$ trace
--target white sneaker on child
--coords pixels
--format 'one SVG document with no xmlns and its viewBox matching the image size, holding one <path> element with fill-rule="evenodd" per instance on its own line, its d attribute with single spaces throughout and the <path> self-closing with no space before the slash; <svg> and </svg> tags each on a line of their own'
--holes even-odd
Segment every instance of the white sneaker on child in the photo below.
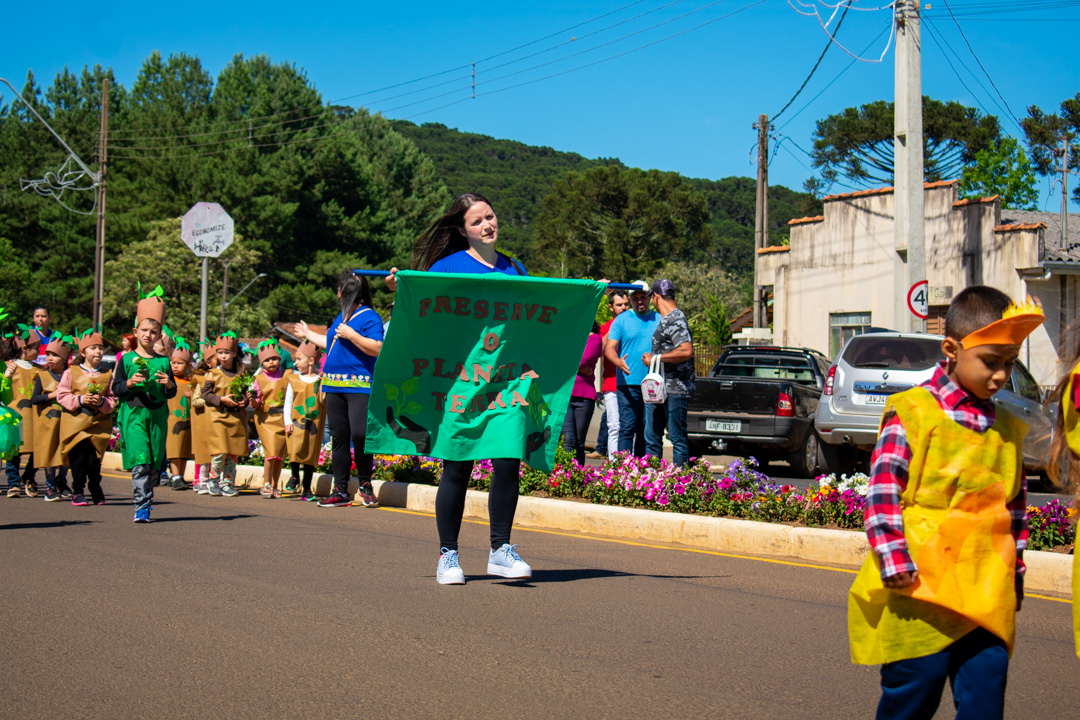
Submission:
<svg viewBox="0 0 1080 720">
<path fill-rule="evenodd" d="M 454 550 L 450 550 L 446 548 L 442 548 L 437 567 L 437 581 L 441 584 L 465 584 L 465 577 L 459 563 L 458 551 Z"/>
<path fill-rule="evenodd" d="M 516 550 L 517 546 L 504 543 L 501 547 L 490 551 L 487 569 L 487 573 L 511 579 L 521 579 L 532 578 L 532 568 L 520 558 Z"/>
</svg>

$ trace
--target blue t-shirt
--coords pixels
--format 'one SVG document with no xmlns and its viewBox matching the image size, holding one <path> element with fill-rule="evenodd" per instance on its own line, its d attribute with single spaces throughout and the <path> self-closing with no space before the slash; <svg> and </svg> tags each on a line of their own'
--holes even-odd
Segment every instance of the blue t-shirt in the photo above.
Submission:
<svg viewBox="0 0 1080 720">
<path fill-rule="evenodd" d="M 340 313 L 328 328 L 327 335 L 327 352 L 322 375 L 322 387 L 326 392 L 370 394 L 371 380 L 377 358 L 366 354 L 352 343 L 336 336 L 336 330 L 343 320 Z M 384 337 L 382 319 L 373 309 L 364 306 L 347 321 L 347 325 L 361 335 L 372 340 L 382 341 Z"/>
<path fill-rule="evenodd" d="M 430 272 L 475 274 L 485 274 L 495 272 L 511 275 L 528 275 L 519 263 L 513 262 L 507 257 L 499 253 L 497 257 L 497 261 L 494 268 L 489 267 L 476 259 L 465 250 L 461 250 L 436 261 L 429 269 Z"/>
<path fill-rule="evenodd" d="M 617 385 L 639 386 L 647 374 L 649 369 L 641 360 L 643 353 L 652 352 L 652 336 L 662 317 L 655 311 L 650 311 L 643 315 L 639 315 L 631 309 L 616 317 L 609 329 L 609 340 L 618 341 L 618 356 L 624 358 L 631 371 L 628 376 L 620 369 L 616 369 Z"/>
</svg>

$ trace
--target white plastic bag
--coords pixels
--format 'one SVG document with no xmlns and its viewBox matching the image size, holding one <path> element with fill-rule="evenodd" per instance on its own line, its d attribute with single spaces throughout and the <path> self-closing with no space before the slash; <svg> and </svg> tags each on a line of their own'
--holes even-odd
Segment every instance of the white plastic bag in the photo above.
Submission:
<svg viewBox="0 0 1080 720">
<path fill-rule="evenodd" d="M 641 386 L 642 395 L 644 402 L 654 404 L 662 404 L 666 402 L 667 395 L 665 378 L 664 376 L 663 365 L 660 359 L 660 354 L 655 354 L 652 359 L 649 372 L 642 381 Z"/>
</svg>

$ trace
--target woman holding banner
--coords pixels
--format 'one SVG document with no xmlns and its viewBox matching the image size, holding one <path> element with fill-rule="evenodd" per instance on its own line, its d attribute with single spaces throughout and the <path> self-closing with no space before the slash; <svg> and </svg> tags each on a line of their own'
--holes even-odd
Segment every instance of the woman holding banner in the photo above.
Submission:
<svg viewBox="0 0 1080 720">
<path fill-rule="evenodd" d="M 329 497 L 319 502 L 319 507 L 347 507 L 352 504 L 347 492 L 354 454 L 359 483 L 359 497 L 364 507 L 372 507 L 378 504 L 371 482 L 373 470 L 373 456 L 364 452 L 367 427 L 367 411 L 373 370 L 383 342 L 383 326 L 381 318 L 371 307 L 371 292 L 367 279 L 346 270 L 340 277 L 337 290 L 341 303 L 341 311 L 324 336 L 314 333 L 303 320 L 294 326 L 294 333 L 326 350 L 321 383 L 326 399 L 326 419 L 331 433 L 331 458 L 334 486 Z"/>
<path fill-rule="evenodd" d="M 447 212 L 433 223 L 414 245 L 412 268 L 418 270 L 447 273 L 528 275 L 521 264 L 496 250 L 498 235 L 497 217 L 488 200 L 477 193 L 466 193 L 456 198 Z M 533 570 L 517 553 L 517 546 L 509 543 L 518 497 L 520 460 L 515 458 L 491 459 L 494 471 L 489 492 L 490 550 L 486 572 L 505 578 L 518 579 L 530 578 Z M 443 472 L 436 498 L 436 519 L 441 549 L 437 569 L 437 581 L 441 584 L 465 584 L 465 578 L 458 559 L 458 538 L 465 506 L 467 486 L 475 461 L 443 460 Z M 390 289 L 396 290 L 395 267 L 386 279 Z"/>
</svg>

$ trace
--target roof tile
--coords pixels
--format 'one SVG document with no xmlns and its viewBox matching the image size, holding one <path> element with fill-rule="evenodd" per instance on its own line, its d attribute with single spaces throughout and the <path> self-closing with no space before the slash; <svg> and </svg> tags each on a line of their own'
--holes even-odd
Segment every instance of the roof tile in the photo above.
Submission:
<svg viewBox="0 0 1080 720">
<path fill-rule="evenodd" d="M 823 198 L 823 201 L 828 201 L 870 196 L 893 193 L 895 188 L 891 186 L 848 193 L 829 195 Z M 958 184 L 959 180 L 947 180 L 945 181 L 940 181 L 924 183 L 924 189 L 931 189 L 949 186 L 949 185 Z"/>
</svg>

